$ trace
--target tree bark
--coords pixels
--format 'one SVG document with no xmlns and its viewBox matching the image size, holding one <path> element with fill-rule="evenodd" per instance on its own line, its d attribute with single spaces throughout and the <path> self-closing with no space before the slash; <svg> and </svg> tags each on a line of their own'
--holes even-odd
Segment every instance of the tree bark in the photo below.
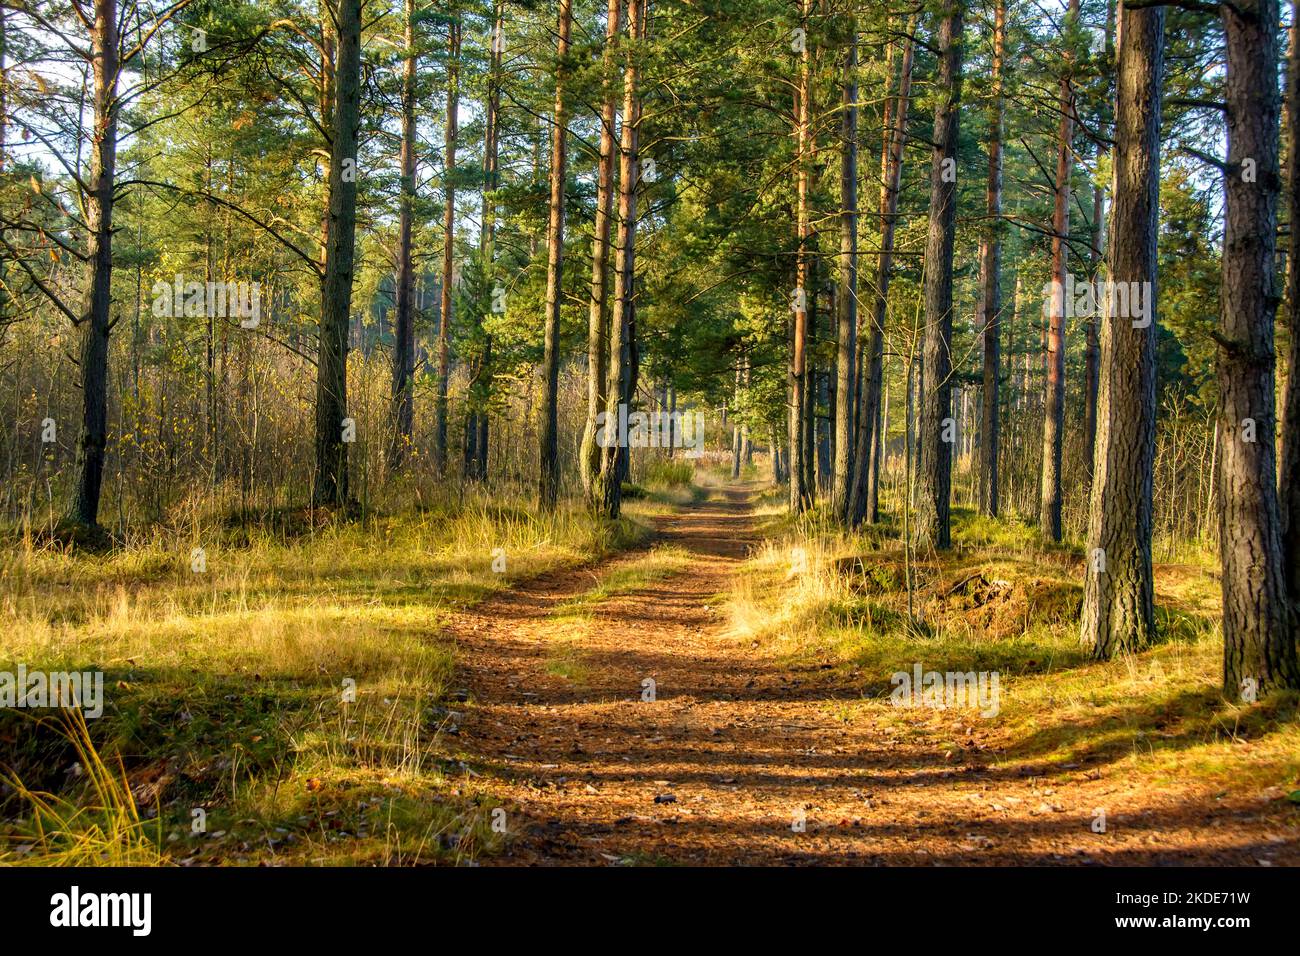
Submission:
<svg viewBox="0 0 1300 956">
<path fill-rule="evenodd" d="M 956 158 L 962 78 L 964 1 L 948 0 L 938 34 L 939 71 L 934 119 L 930 206 L 924 287 L 925 323 L 922 356 L 922 384 L 918 434 L 920 443 L 915 540 L 918 548 L 948 548 L 950 544 L 950 492 L 953 449 L 945 423 L 950 413 L 953 258 L 956 204 Z"/>
<path fill-rule="evenodd" d="M 853 416 L 856 403 L 857 303 L 857 239 L 858 219 L 857 196 L 858 151 L 857 136 L 857 20 L 850 16 L 842 88 L 841 148 L 840 273 L 838 300 L 834 459 L 831 495 L 831 510 L 838 520 L 847 522 L 853 466 Z"/>
<path fill-rule="evenodd" d="M 621 23 L 623 0 L 608 0 L 604 54 L 604 95 L 601 117 L 595 220 L 593 231 L 591 287 L 588 321 L 588 396 L 587 419 L 581 445 L 580 464 L 583 487 L 593 505 L 601 453 L 596 441 L 596 418 L 604 408 L 605 389 L 608 370 L 609 324 L 607 307 L 610 224 L 612 212 L 616 116 L 617 106 L 615 88 L 610 76 L 613 69 Z"/>
<path fill-rule="evenodd" d="M 596 496 L 600 511 L 606 518 L 617 519 L 621 510 L 621 471 L 628 455 L 617 439 L 617 422 L 632 379 L 633 297 L 637 203 L 639 100 L 639 74 L 636 43 L 628 43 L 624 58 L 623 99 L 619 151 L 618 225 L 615 245 L 614 302 L 610 325 L 606 410 L 611 418 L 607 423 Z M 634 42 L 643 35 L 646 11 L 643 0 L 629 0 L 627 8 L 627 38 Z"/>
<path fill-rule="evenodd" d="M 445 196 L 443 253 L 438 346 L 438 390 L 435 402 L 435 439 L 433 453 L 435 471 L 440 475 L 445 473 L 447 461 L 447 428 L 449 398 L 450 340 L 454 295 L 455 189 L 454 179 L 458 136 L 459 68 L 461 41 L 461 25 L 455 20 L 448 23 L 447 97 L 445 138 L 444 192 Z"/>
<path fill-rule="evenodd" d="M 412 256 L 412 236 L 416 167 L 415 149 L 416 135 L 416 84 L 417 62 L 414 0 L 405 0 L 404 59 L 402 85 L 402 124 L 400 154 L 401 177 L 399 207 L 399 219 L 391 392 L 394 433 L 390 454 L 391 466 L 401 467 L 411 441 L 413 420 L 414 320 L 413 316 L 414 270 Z"/>
<path fill-rule="evenodd" d="M 1000 444 L 1000 417 L 999 412 L 1001 357 L 1001 261 L 1002 209 L 1003 67 L 1006 33 L 1006 0 L 997 0 L 994 13 L 994 39 L 986 201 L 989 224 L 980 246 L 981 278 L 980 323 L 983 345 L 983 364 L 980 442 L 980 512 L 995 517 L 999 514 L 999 486 L 998 459 Z"/>
<path fill-rule="evenodd" d="M 107 436 L 108 347 L 111 322 L 112 244 L 117 142 L 119 58 L 116 0 L 95 0 L 91 39 L 94 92 L 93 127 L 86 204 L 87 246 L 85 272 L 86 291 L 80 317 L 81 332 L 80 369 L 82 392 L 82 428 L 77 447 L 76 482 L 68 517 L 71 524 L 89 529 L 97 528 Z"/>
<path fill-rule="evenodd" d="M 1220 396 L 1217 485 L 1219 492 L 1220 550 L 1222 573 L 1225 692 L 1235 698 L 1253 699 L 1277 689 L 1300 687 L 1294 635 L 1282 567 L 1282 540 L 1275 457 L 1274 346 L 1276 209 L 1280 180 L 1278 164 L 1279 118 L 1276 28 L 1279 16 L 1277 0 L 1238 0 L 1221 8 L 1227 49 L 1226 96 L 1228 159 L 1225 181 L 1225 231 L 1223 240 L 1221 301 L 1216 367 Z"/>
<path fill-rule="evenodd" d="M 503 54 L 503 0 L 494 0 L 488 71 L 488 87 L 485 108 L 483 187 L 481 213 L 480 257 L 486 288 L 495 299 L 495 235 L 497 208 L 495 192 L 499 184 L 500 77 Z M 465 473 L 472 480 L 482 481 L 487 479 L 489 451 L 489 407 L 492 383 L 492 336 L 483 327 L 483 318 L 479 316 L 475 318 L 476 349 L 471 370 L 468 407 L 466 420 Z"/>
<path fill-rule="evenodd" d="M 856 527 L 865 519 L 874 522 L 879 520 L 878 495 L 878 472 L 883 460 L 876 445 L 876 436 L 879 432 L 880 398 L 883 381 L 883 345 L 901 179 L 902 164 L 906 142 L 914 50 L 914 44 L 910 37 L 916 28 L 917 20 L 910 20 L 902 55 L 898 92 L 889 111 L 894 125 L 885 131 L 882 166 L 883 172 L 880 201 L 881 250 L 877 260 L 875 293 L 872 306 L 870 336 L 864 354 L 867 366 L 863 375 L 863 393 L 859 395 L 855 414 L 854 467 L 848 510 L 849 524 Z"/>
<path fill-rule="evenodd" d="M 312 498 L 317 505 L 334 505 L 348 501 L 348 458 L 343 422 L 347 414 L 347 368 L 348 332 L 354 272 L 360 85 L 361 0 L 339 0 L 337 49 L 329 190 L 330 199 L 319 337 L 315 437 L 315 484 Z"/>
<path fill-rule="evenodd" d="M 560 474 L 558 451 L 558 388 L 560 311 L 561 307 L 567 146 L 567 119 L 565 81 L 567 77 L 572 15 L 572 0 L 560 0 L 558 17 L 556 81 L 552 135 L 546 305 L 540 438 L 539 503 L 544 510 L 554 509 L 557 501 Z"/>
<path fill-rule="evenodd" d="M 1045 408 L 1040 496 L 1040 528 L 1043 536 L 1054 543 L 1062 540 L 1062 467 L 1065 401 L 1065 296 L 1070 220 L 1070 179 L 1073 167 L 1073 129 L 1074 99 L 1072 83 L 1072 56 L 1066 51 L 1060 84 L 1059 107 L 1060 113 L 1052 244 L 1052 290 L 1047 346 L 1047 372 L 1044 399 Z M 1065 19 L 1066 31 L 1078 20 L 1079 0 L 1070 0 Z"/>
<path fill-rule="evenodd" d="M 1287 385 L 1285 390 L 1281 465 L 1279 486 L 1284 549 L 1283 566 L 1286 571 L 1288 592 L 1295 613 L 1300 615 L 1300 482 L 1296 481 L 1300 473 L 1300 4 L 1293 3 L 1291 38 L 1287 80 L 1288 129 L 1287 170 L 1289 189 L 1289 228 L 1287 290 L 1287 311 L 1290 342 Z"/>
<path fill-rule="evenodd" d="M 792 513 L 801 514 L 808 505 L 807 470 L 805 459 L 806 371 L 806 352 L 808 337 L 808 304 L 813 291 L 809 289 L 808 249 L 810 230 L 808 206 L 810 133 L 811 63 L 810 44 L 806 41 L 800 54 L 796 111 L 796 191 L 797 195 L 796 224 L 797 241 L 795 289 L 793 305 L 794 316 L 791 328 L 791 352 L 789 372 L 788 438 L 790 449 L 789 474 L 789 506 Z M 806 37 L 809 20 L 810 0 L 799 0 L 800 21 Z"/>
<path fill-rule="evenodd" d="M 1164 8 L 1155 7 L 1123 11 L 1117 77 L 1118 99 L 1115 129 L 1115 200 L 1108 275 L 1114 282 L 1146 285 L 1152 310 L 1144 319 L 1116 314 L 1115 303 L 1108 295 L 1101 330 L 1101 369 L 1098 397 L 1098 445 L 1091 498 L 1081 634 L 1082 645 L 1098 659 L 1107 659 L 1118 651 L 1142 649 L 1155 637 L 1151 542 L 1156 403 L 1156 318 L 1154 312 L 1158 257 L 1161 98 L 1164 69 Z"/>
</svg>

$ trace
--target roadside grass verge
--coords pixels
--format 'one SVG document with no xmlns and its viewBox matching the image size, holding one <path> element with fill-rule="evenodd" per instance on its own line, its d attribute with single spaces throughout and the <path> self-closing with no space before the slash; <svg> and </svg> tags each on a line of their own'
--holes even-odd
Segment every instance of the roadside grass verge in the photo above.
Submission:
<svg viewBox="0 0 1300 956">
<path fill-rule="evenodd" d="M 1300 788 L 1300 697 L 1288 693 L 1254 704 L 1224 698 L 1221 686 L 1222 646 L 1217 579 L 1208 564 L 1156 564 L 1157 643 L 1104 662 L 1092 660 L 1077 643 L 1084 563 L 1080 549 L 1038 547 L 1032 528 L 1018 521 L 992 521 L 961 511 L 954 515 L 954 550 L 912 559 L 912 598 L 909 618 L 907 559 L 893 525 L 851 536 L 835 529 L 815 512 L 797 520 L 773 515 L 765 526 L 767 536 L 738 578 L 728 606 L 731 632 L 798 669 L 834 668 L 861 685 L 862 701 L 829 706 L 844 720 L 868 720 L 908 735 L 924 734 L 956 760 L 965 757 L 1023 772 L 1120 764 L 1152 785 L 1194 779 L 1222 789 L 1281 798 Z M 911 672 L 917 663 L 926 671 L 999 673 L 1001 710 L 988 720 L 971 710 L 891 707 L 892 675 Z"/>
<path fill-rule="evenodd" d="M 365 864 L 455 863 L 496 849 L 488 805 L 466 787 L 465 769 L 445 755 L 444 738 L 455 731 L 454 647 L 439 633 L 445 615 L 515 581 L 553 568 L 588 563 L 646 539 L 650 530 L 631 518 L 612 524 L 593 521 L 579 503 L 540 517 L 525 500 L 490 501 L 476 493 L 456 508 L 444 506 L 356 520 L 253 525 L 243 516 L 219 516 L 199 526 L 162 527 L 103 554 L 72 551 L 17 535 L 0 545 L 0 671 L 90 671 L 104 674 L 104 714 L 70 735 L 62 711 L 0 709 L 0 863 Z"/>
</svg>

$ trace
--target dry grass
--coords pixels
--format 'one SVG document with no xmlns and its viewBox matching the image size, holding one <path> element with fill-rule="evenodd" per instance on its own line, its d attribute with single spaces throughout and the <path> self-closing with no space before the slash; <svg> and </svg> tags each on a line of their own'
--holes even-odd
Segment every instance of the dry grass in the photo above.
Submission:
<svg viewBox="0 0 1300 956">
<path fill-rule="evenodd" d="M 0 669 L 103 671 L 106 712 L 74 736 L 23 711 L 0 712 L 0 763 L 11 775 L 0 793 L 0 859 L 56 863 L 105 858 L 124 863 L 409 863 L 469 860 L 493 845 L 490 810 L 465 787 L 463 770 L 446 757 L 443 738 L 455 724 L 454 650 L 439 633 L 444 614 L 523 577 L 596 559 L 641 538 L 645 530 L 628 519 L 614 526 L 594 522 L 578 505 L 541 518 L 525 503 L 470 498 L 462 505 L 348 522 L 267 525 L 220 518 L 186 528 L 160 528 L 106 554 L 70 552 L 22 536 L 0 550 Z M 192 552 L 203 549 L 207 567 L 193 571 Z"/>
</svg>

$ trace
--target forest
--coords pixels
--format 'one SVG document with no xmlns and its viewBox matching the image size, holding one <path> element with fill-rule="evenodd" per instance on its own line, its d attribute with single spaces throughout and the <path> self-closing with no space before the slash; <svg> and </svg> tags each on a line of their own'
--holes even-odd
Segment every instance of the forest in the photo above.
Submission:
<svg viewBox="0 0 1300 956">
<path fill-rule="evenodd" d="M 1300 2 L 1223 0 L 0 0 L 0 866 L 183 866 L 1300 865 L 1300 228 Z"/>
</svg>

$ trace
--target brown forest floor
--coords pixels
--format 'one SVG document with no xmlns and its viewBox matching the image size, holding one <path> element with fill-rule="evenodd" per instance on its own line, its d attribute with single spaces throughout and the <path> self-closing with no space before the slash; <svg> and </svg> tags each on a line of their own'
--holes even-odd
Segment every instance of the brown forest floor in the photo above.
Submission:
<svg viewBox="0 0 1300 956">
<path fill-rule="evenodd" d="M 500 853 L 481 858 L 487 864 L 1120 864 L 1300 865 L 1300 846 L 1280 816 L 1291 811 L 1276 801 L 1227 796 L 1198 779 L 1149 781 L 1114 761 L 1067 769 L 996 759 L 1006 740 L 993 728 L 966 728 L 958 754 L 926 732 L 901 738 L 869 719 L 843 719 L 844 706 L 862 698 L 862 684 L 829 667 L 791 665 L 751 642 L 728 635 L 720 604 L 756 535 L 750 504 L 754 488 L 737 484 L 716 499 L 658 520 L 659 542 L 685 549 L 690 559 L 685 570 L 601 602 L 587 624 L 551 616 L 556 608 L 637 555 L 537 578 L 456 615 L 450 624 L 469 697 L 457 741 L 474 790 L 506 808 L 506 838 Z M 554 667 L 557 641 L 572 645 L 582 664 L 581 681 Z M 1107 833 L 1091 832 L 1092 809 L 1107 807 Z M 642 701 L 642 680 L 656 681 L 656 701 Z M 800 810 L 807 821 L 802 833 L 791 826 Z"/>
</svg>

